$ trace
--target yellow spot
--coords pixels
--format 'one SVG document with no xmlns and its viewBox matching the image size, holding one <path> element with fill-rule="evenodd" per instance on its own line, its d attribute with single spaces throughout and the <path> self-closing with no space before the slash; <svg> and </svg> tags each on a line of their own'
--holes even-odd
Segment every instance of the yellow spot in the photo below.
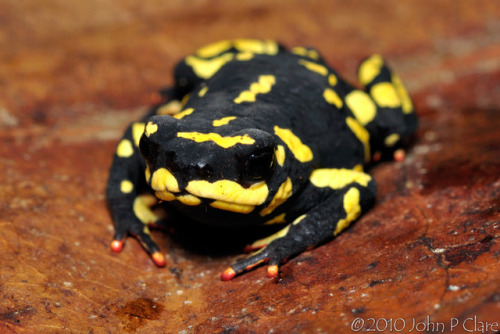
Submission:
<svg viewBox="0 0 500 334">
<path fill-rule="evenodd" d="M 270 92 L 272 87 L 276 81 L 274 75 L 260 75 L 258 81 L 251 84 L 249 90 L 246 90 L 240 93 L 238 97 L 234 99 L 234 102 L 238 104 L 244 102 L 255 102 L 257 94 L 264 94 Z"/>
<path fill-rule="evenodd" d="M 310 182 L 315 186 L 320 188 L 329 187 L 335 190 L 343 188 L 349 184 L 354 182 L 366 187 L 371 179 L 371 176 L 362 172 L 352 170 L 348 169 L 326 169 L 317 169 L 312 172 L 310 178 Z"/>
<path fill-rule="evenodd" d="M 369 133 L 358 121 L 351 117 L 347 117 L 346 122 L 349 127 L 356 137 L 360 140 L 364 147 L 364 157 L 365 161 L 369 161 L 370 157 L 370 152 Z"/>
<path fill-rule="evenodd" d="M 164 201 L 172 201 L 176 199 L 176 198 L 174 194 L 166 190 L 164 191 L 156 191 L 155 194 L 158 198 Z"/>
<path fill-rule="evenodd" d="M 384 139 L 384 145 L 388 147 L 392 147 L 393 146 L 398 142 L 400 138 L 399 134 L 398 134 L 395 133 L 388 136 Z"/>
<path fill-rule="evenodd" d="M 286 214 L 285 213 L 281 213 L 283 214 L 278 215 L 270 220 L 267 221 L 263 224 L 266 225 L 278 224 L 286 222 L 285 219 Z"/>
<path fill-rule="evenodd" d="M 236 116 L 229 116 L 221 119 L 215 120 L 212 123 L 213 126 L 216 127 L 217 127 L 228 124 L 231 120 L 233 120 L 237 118 Z"/>
<path fill-rule="evenodd" d="M 294 225 L 299 224 L 302 220 L 306 218 L 306 216 L 308 215 L 304 214 L 300 216 L 293 221 L 292 225 Z"/>
<path fill-rule="evenodd" d="M 317 60 L 319 59 L 319 55 L 317 51 L 312 49 L 308 49 L 304 47 L 295 47 L 291 49 L 291 52 L 295 54 L 311 58 L 312 59 Z"/>
<path fill-rule="evenodd" d="M 219 180 L 212 183 L 205 180 L 193 180 L 188 183 L 186 190 L 192 194 L 199 197 L 213 199 L 218 201 L 222 201 L 234 204 L 257 205 L 264 203 L 268 195 L 269 190 L 265 182 L 259 182 L 254 184 L 247 188 L 243 188 L 241 185 L 234 181 L 226 180 Z"/>
<path fill-rule="evenodd" d="M 119 157 L 126 158 L 132 156 L 134 152 L 132 144 L 128 139 L 122 139 L 119 144 L 118 144 L 116 153 Z"/>
<path fill-rule="evenodd" d="M 281 184 L 278 190 L 273 198 L 267 207 L 262 210 L 261 209 L 260 215 L 263 216 L 267 215 L 273 212 L 276 208 L 287 200 L 292 194 L 292 183 L 290 178 L 287 178 L 286 181 Z"/>
<path fill-rule="evenodd" d="M 198 96 L 200 97 L 204 97 L 208 90 L 208 87 L 206 86 L 202 88 L 201 88 L 199 92 L 198 91 Z"/>
<path fill-rule="evenodd" d="M 122 193 L 130 193 L 133 191 L 134 187 L 133 183 L 131 181 L 127 180 L 123 180 L 120 185 L 120 189 Z"/>
<path fill-rule="evenodd" d="M 334 86 L 338 83 L 338 79 L 337 78 L 334 74 L 330 74 L 328 77 L 328 79 L 330 86 Z"/>
<path fill-rule="evenodd" d="M 346 218 L 339 220 L 337 224 L 336 228 L 334 232 L 334 236 L 338 235 L 342 231 L 349 226 L 349 224 L 357 218 L 358 218 L 361 213 L 361 208 L 359 203 L 360 195 L 360 191 L 356 188 L 350 188 L 344 196 L 343 204 L 346 214 Z"/>
<path fill-rule="evenodd" d="M 243 52 L 249 52 L 257 54 L 263 54 L 274 55 L 278 53 L 279 49 L 277 43 L 273 41 L 269 40 L 261 41 L 262 40 L 244 39 L 238 39 L 233 42 L 236 49 Z"/>
<path fill-rule="evenodd" d="M 354 171 L 363 172 L 363 166 L 362 164 L 358 164 L 354 166 L 353 169 Z"/>
<path fill-rule="evenodd" d="M 158 125 L 150 121 L 150 122 L 147 123 L 145 130 L 145 135 L 148 137 L 152 134 L 157 132 L 158 128 Z"/>
<path fill-rule="evenodd" d="M 275 151 L 275 153 L 276 159 L 278 163 L 281 167 L 284 165 L 285 159 L 285 150 L 283 146 L 282 145 L 278 145 Z"/>
<path fill-rule="evenodd" d="M 298 63 L 304 66 L 309 70 L 317 73 L 323 76 L 325 76 L 328 74 L 328 70 L 325 66 L 312 62 L 301 59 L 301 60 L 298 61 Z"/>
<path fill-rule="evenodd" d="M 151 187 L 156 191 L 163 191 L 167 190 L 170 192 L 179 192 L 178 183 L 176 179 L 170 171 L 164 168 L 160 168 L 154 172 L 152 178 L 151 183 Z"/>
<path fill-rule="evenodd" d="M 384 62 L 380 55 L 377 54 L 372 56 L 363 62 L 360 66 L 358 73 L 358 78 L 362 85 L 366 85 L 373 81 L 378 74 L 379 74 Z"/>
<path fill-rule="evenodd" d="M 241 136 L 241 135 L 230 137 L 223 137 L 216 133 L 207 133 L 207 134 L 196 132 L 180 132 L 176 134 L 178 137 L 192 140 L 196 142 L 202 142 L 211 141 L 224 148 L 232 147 L 237 144 L 251 145 L 256 141 L 247 134 Z"/>
<path fill-rule="evenodd" d="M 369 96 L 365 92 L 358 90 L 354 90 L 347 95 L 345 99 L 346 103 L 353 113 L 358 121 L 363 125 L 365 125 L 374 119 L 377 110 L 376 106 Z"/>
<path fill-rule="evenodd" d="M 413 110 L 413 105 L 410 97 L 404 85 L 399 77 L 399 76 L 394 74 L 392 77 L 392 81 L 395 88 L 400 98 L 402 106 L 403 112 L 403 113 L 408 114 L 412 112 Z"/>
<path fill-rule="evenodd" d="M 285 227 L 277 232 L 265 238 L 256 241 L 250 246 L 253 248 L 259 248 L 267 245 L 273 241 L 280 238 L 285 236 L 292 225 L 293 224 L 290 224 Z"/>
<path fill-rule="evenodd" d="M 147 224 L 155 222 L 161 218 L 152 211 L 150 207 L 157 203 L 156 197 L 148 196 L 144 196 L 142 195 L 135 198 L 133 205 L 133 211 L 136 217 L 145 224 Z"/>
<path fill-rule="evenodd" d="M 275 125 L 274 130 L 276 135 L 281 139 L 282 139 L 298 161 L 302 162 L 306 162 L 312 160 L 313 154 L 309 147 L 302 143 L 302 141 L 288 129 L 282 129 Z"/>
<path fill-rule="evenodd" d="M 225 64 L 233 59 L 233 54 L 229 53 L 225 53 L 217 57 L 207 60 L 191 55 L 186 57 L 185 61 L 187 65 L 191 66 L 196 75 L 201 78 L 206 79 L 211 77 Z"/>
<path fill-rule="evenodd" d="M 331 104 L 335 105 L 338 109 L 342 108 L 343 104 L 342 100 L 335 91 L 329 88 L 326 88 L 324 91 L 323 96 L 326 101 Z"/>
<path fill-rule="evenodd" d="M 157 109 L 157 115 L 172 115 L 176 114 L 180 112 L 182 108 L 181 102 L 177 100 L 173 100 L 163 105 Z"/>
<path fill-rule="evenodd" d="M 254 56 L 254 54 L 250 52 L 242 52 L 237 54 L 236 55 L 236 59 L 240 61 L 247 61 L 253 58 Z"/>
<path fill-rule="evenodd" d="M 213 207 L 222 210 L 228 211 L 247 214 L 253 211 L 255 207 L 254 205 L 239 204 L 231 203 L 225 201 L 221 201 L 217 200 L 209 204 Z"/>
<path fill-rule="evenodd" d="M 205 46 L 197 50 L 196 54 L 200 57 L 205 58 L 210 58 L 219 55 L 228 50 L 232 47 L 232 45 L 231 41 L 227 40 L 222 40 Z"/>
<path fill-rule="evenodd" d="M 189 194 L 187 194 L 185 195 L 177 196 L 176 199 L 185 205 L 191 206 L 195 206 L 201 204 L 201 200 L 197 197 L 193 195 Z"/>
<path fill-rule="evenodd" d="M 189 108 L 182 111 L 172 116 L 177 119 L 181 119 L 186 116 L 189 115 L 194 112 L 194 110 L 193 108 Z"/>
<path fill-rule="evenodd" d="M 189 92 L 188 94 L 184 95 L 181 101 L 181 106 L 184 107 L 184 104 L 185 106 L 190 97 L 190 96 Z"/>
<path fill-rule="evenodd" d="M 147 182 L 149 183 L 151 177 L 151 173 L 149 167 L 146 167 L 145 172 L 145 177 Z"/>
<path fill-rule="evenodd" d="M 132 124 L 132 133 L 133 141 L 136 147 L 138 147 L 140 142 L 140 139 L 143 133 L 144 133 L 145 125 L 146 124 L 142 123 L 137 122 Z"/>
<path fill-rule="evenodd" d="M 389 107 L 393 108 L 400 107 L 401 103 L 399 98 L 394 87 L 391 83 L 386 82 L 382 82 L 374 85 L 371 89 L 370 93 L 377 104 L 382 107 Z"/>
</svg>

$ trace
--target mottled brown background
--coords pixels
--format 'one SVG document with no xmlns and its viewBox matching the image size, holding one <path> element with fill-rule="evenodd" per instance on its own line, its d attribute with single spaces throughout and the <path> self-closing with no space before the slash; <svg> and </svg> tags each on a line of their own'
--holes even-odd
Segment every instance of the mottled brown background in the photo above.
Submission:
<svg viewBox="0 0 500 334">
<path fill-rule="evenodd" d="M 371 318 L 378 319 L 381 330 L 386 320 L 409 332 L 413 321 L 432 321 L 428 326 L 460 322 L 453 334 L 474 328 L 468 318 L 476 316 L 476 326 L 500 320 L 499 208 L 500 164 L 500 5 L 499 1 L 398 1 L 241 1 L 23 0 L 1 0 L 0 11 L 0 332 L 136 332 L 200 333 L 205 332 L 348 333 L 355 318 L 365 319 L 363 330 L 373 329 Z M 146 110 L 153 92 L 171 83 L 171 69 L 177 59 L 208 42 L 235 37 L 274 38 L 289 46 L 308 45 L 317 47 L 331 64 L 352 81 L 359 59 L 379 51 L 406 82 L 422 120 L 415 143 L 404 162 L 382 164 L 371 170 L 379 184 L 378 205 L 335 241 L 294 258 L 282 267 L 278 279 L 268 279 L 262 267 L 226 283 L 219 280 L 219 274 L 239 254 L 224 251 L 219 238 L 213 252 L 209 247 L 203 251 L 183 246 L 181 240 L 158 232 L 153 235 L 167 254 L 168 267 L 157 269 L 135 240 L 130 239 L 121 255 L 109 252 L 113 228 L 103 199 L 107 172 L 116 144 L 124 128 Z"/>
</svg>

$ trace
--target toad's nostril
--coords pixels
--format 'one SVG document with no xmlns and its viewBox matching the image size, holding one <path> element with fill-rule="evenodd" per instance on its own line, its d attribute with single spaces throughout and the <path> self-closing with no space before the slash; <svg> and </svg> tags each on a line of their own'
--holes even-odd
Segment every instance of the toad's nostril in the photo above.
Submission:
<svg viewBox="0 0 500 334">
<path fill-rule="evenodd" d="M 207 164 L 201 162 L 196 165 L 195 170 L 196 175 L 203 179 L 207 180 L 213 176 L 213 168 Z"/>
</svg>

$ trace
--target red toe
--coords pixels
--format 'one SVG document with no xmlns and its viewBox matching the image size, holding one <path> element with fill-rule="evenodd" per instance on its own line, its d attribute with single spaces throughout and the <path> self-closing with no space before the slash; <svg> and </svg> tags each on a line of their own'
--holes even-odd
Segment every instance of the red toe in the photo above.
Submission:
<svg viewBox="0 0 500 334">
<path fill-rule="evenodd" d="M 166 265 L 166 261 L 165 257 L 162 253 L 158 251 L 158 252 L 153 253 L 151 256 L 155 264 L 159 267 L 163 267 Z"/>
<path fill-rule="evenodd" d="M 226 281 L 231 280 L 236 274 L 236 272 L 230 267 L 229 266 L 221 275 L 221 280 Z"/>
<path fill-rule="evenodd" d="M 124 240 L 113 240 L 111 244 L 111 250 L 114 252 L 120 252 L 122 250 L 124 242 Z"/>
</svg>

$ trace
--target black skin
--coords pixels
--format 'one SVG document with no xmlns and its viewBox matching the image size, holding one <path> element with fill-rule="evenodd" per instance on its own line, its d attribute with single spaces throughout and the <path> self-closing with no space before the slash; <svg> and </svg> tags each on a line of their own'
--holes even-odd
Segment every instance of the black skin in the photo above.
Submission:
<svg viewBox="0 0 500 334">
<path fill-rule="evenodd" d="M 164 258 L 156 244 L 149 235 L 148 225 L 159 221 L 140 221 L 132 208 L 137 196 L 145 192 L 154 193 L 152 178 L 145 179 L 146 165 L 151 175 L 163 167 L 175 177 L 178 187 L 172 196 L 190 195 L 186 187 L 190 181 L 203 180 L 213 183 L 222 180 L 231 181 L 245 189 L 262 182 L 267 185 L 268 193 L 262 203 L 252 205 L 251 212 L 235 212 L 210 206 L 214 199 L 197 194 L 200 202 L 195 205 L 185 205 L 175 197 L 162 203 L 200 222 L 215 226 L 248 226 L 261 225 L 283 214 L 280 224 L 289 229 L 266 243 L 257 243 L 253 249 L 264 248 L 252 255 L 235 263 L 223 273 L 222 278 L 226 280 L 262 262 L 269 262 L 268 276 L 276 276 L 278 265 L 288 258 L 332 238 L 339 223 L 347 218 L 347 224 L 369 209 L 376 195 L 376 183 L 361 170 L 367 163 L 364 144 L 347 124 L 346 119 L 357 119 L 345 99 L 355 88 L 340 78 L 313 49 L 301 49 L 310 52 L 291 52 L 276 44 L 275 51 L 256 51 L 248 58 L 249 51 L 234 44 L 207 58 L 197 55 L 198 59 L 209 60 L 229 54 L 232 58 L 211 76 L 199 77 L 188 58 L 178 64 L 175 71 L 175 87 L 162 91 L 163 101 L 152 109 L 142 121 L 153 126 L 149 132 L 142 134 L 139 146 L 133 144 L 133 152 L 125 157 L 115 154 L 107 189 L 107 198 L 116 229 L 113 250 L 119 251 L 128 233 L 136 236 L 158 265 L 164 265 Z M 406 143 L 416 129 L 417 122 L 414 110 L 403 112 L 401 106 L 380 106 L 376 104 L 376 115 L 371 121 L 360 126 L 369 132 L 370 156 L 389 158 Z M 339 187 L 317 186 L 310 180 L 311 172 L 320 169 L 345 170 L 354 180 Z M 185 133 L 214 133 L 224 137 L 249 136 L 255 141 L 251 144 L 238 143 L 225 148 L 211 140 L 199 142 L 177 135 Z M 289 130 L 312 152 L 312 158 L 299 160 L 284 140 L 277 135 L 275 126 Z M 266 92 L 258 90 L 254 100 L 235 103 L 235 99 L 263 76 L 273 76 L 274 82 Z M 165 105 L 174 100 L 183 101 L 182 110 L 195 109 L 192 113 L 179 119 L 168 115 L 157 115 Z M 379 71 L 365 86 L 366 95 L 371 99 L 371 88 L 378 83 L 392 83 L 393 75 L 383 62 Z M 291 193 L 269 213 L 265 210 L 288 178 L 291 183 Z M 360 213 L 345 206 L 346 194 L 358 193 Z M 323 94 L 326 88 L 333 89 L 342 102 L 340 107 L 325 100 Z M 212 122 L 230 116 L 237 117 L 223 126 L 214 126 Z M 327 73 L 304 67 L 304 61 L 320 65 Z M 398 140 L 387 147 L 383 140 L 390 134 L 397 134 Z M 276 152 L 280 145 L 284 150 L 284 163 L 280 166 Z M 121 186 L 123 180 L 129 180 L 133 185 L 133 190 L 124 192 Z M 123 138 L 135 143 L 131 125 Z M 333 74 L 336 79 L 332 84 L 328 77 Z M 299 217 L 303 218 L 299 223 L 291 224 Z M 247 55 L 243 60 L 237 58 L 242 54 Z M 365 178 L 366 182 L 358 182 L 358 178 Z"/>
</svg>

